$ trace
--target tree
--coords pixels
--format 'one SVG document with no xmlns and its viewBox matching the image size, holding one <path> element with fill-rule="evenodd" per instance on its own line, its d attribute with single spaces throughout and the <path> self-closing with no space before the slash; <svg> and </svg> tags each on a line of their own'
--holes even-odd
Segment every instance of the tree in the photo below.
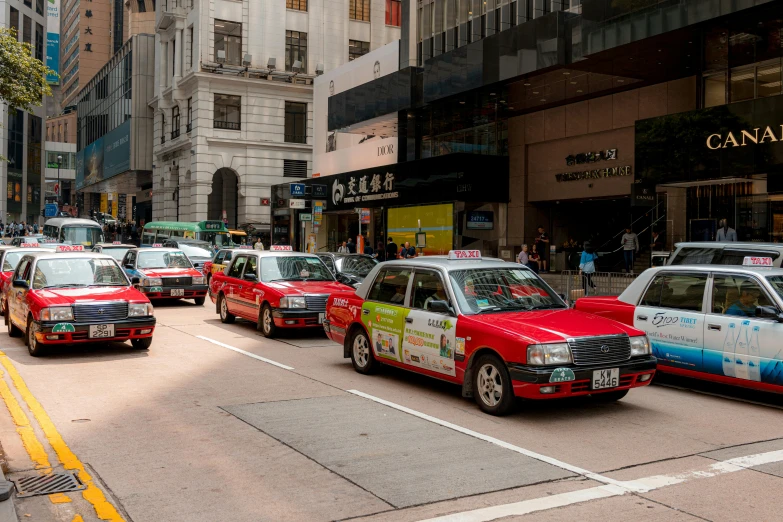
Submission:
<svg viewBox="0 0 783 522">
<path fill-rule="evenodd" d="M 55 74 L 45 64 L 33 56 L 30 44 L 17 41 L 16 29 L 0 28 L 0 100 L 4 101 L 12 111 L 18 109 L 30 112 L 33 107 L 42 105 L 43 96 L 51 96 L 52 92 L 46 80 L 47 74 Z"/>
</svg>

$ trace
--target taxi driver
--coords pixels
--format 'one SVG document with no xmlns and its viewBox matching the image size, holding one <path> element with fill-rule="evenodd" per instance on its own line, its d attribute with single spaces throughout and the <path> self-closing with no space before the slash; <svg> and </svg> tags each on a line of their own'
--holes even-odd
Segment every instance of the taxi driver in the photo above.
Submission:
<svg viewBox="0 0 783 522">
<path fill-rule="evenodd" d="M 751 281 L 743 281 L 740 287 L 740 294 L 739 299 L 730 306 L 726 311 L 726 315 L 742 316 L 751 317 L 755 317 L 755 313 L 757 306 L 757 301 L 760 296 L 760 291 L 757 285 Z"/>
</svg>

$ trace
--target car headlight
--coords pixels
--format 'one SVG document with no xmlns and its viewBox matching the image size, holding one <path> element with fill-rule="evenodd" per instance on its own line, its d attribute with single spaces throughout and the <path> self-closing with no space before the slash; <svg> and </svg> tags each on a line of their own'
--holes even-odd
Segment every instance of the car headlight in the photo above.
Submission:
<svg viewBox="0 0 783 522">
<path fill-rule="evenodd" d="M 43 308 L 41 311 L 41 321 L 73 321 L 73 312 L 71 307 L 51 307 L 49 308 Z"/>
<path fill-rule="evenodd" d="M 128 317 L 134 317 L 153 316 L 153 307 L 151 303 L 130 303 L 128 310 Z"/>
<path fill-rule="evenodd" d="M 527 351 L 527 363 L 530 365 L 556 365 L 569 364 L 573 361 L 570 349 L 567 343 L 555 343 L 553 344 L 536 344 L 528 346 Z"/>
<path fill-rule="evenodd" d="M 280 300 L 280 308 L 291 308 L 306 309 L 306 302 L 304 297 L 282 297 Z"/>
<path fill-rule="evenodd" d="M 194 276 L 192 279 L 192 284 L 195 285 L 202 285 L 206 284 L 206 278 L 203 276 Z"/>
<path fill-rule="evenodd" d="M 160 278 L 142 278 L 140 282 L 141 286 L 145 287 L 162 286 L 162 279 Z"/>
<path fill-rule="evenodd" d="M 647 355 L 651 354 L 651 350 L 649 341 L 646 336 L 636 336 L 634 337 L 630 337 L 631 356 L 638 356 Z"/>
</svg>

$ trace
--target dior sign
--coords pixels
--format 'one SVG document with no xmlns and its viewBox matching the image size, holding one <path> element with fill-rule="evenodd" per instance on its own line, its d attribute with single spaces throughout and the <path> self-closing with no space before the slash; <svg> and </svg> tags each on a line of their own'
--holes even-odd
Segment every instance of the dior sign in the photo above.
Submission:
<svg viewBox="0 0 783 522">
<path fill-rule="evenodd" d="M 563 182 L 583 180 L 606 178 L 628 176 L 632 175 L 632 166 L 624 166 L 622 167 L 614 167 L 583 171 L 558 174 L 555 176 L 558 183 L 559 182 Z"/>
<path fill-rule="evenodd" d="M 725 148 L 742 147 L 752 144 L 759 144 L 783 141 L 783 126 L 781 124 L 778 136 L 770 125 L 763 129 L 763 132 L 761 127 L 750 130 L 741 130 L 739 134 L 728 132 L 725 136 L 721 134 L 712 134 L 706 138 L 706 144 L 709 149 L 714 150 Z"/>
<path fill-rule="evenodd" d="M 385 145 L 382 145 L 377 147 L 378 152 L 377 156 L 382 156 L 394 154 L 394 144 L 389 144 Z"/>
</svg>

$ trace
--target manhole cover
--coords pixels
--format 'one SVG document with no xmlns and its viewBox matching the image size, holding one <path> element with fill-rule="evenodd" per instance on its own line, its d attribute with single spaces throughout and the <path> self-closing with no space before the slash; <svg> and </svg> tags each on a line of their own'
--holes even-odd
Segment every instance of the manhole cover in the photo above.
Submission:
<svg viewBox="0 0 783 522">
<path fill-rule="evenodd" d="M 87 487 L 80 482 L 76 475 L 70 472 L 54 472 L 49 474 L 24 477 L 11 479 L 16 486 L 17 492 L 17 497 L 22 498 L 32 496 L 83 490 Z"/>
</svg>

